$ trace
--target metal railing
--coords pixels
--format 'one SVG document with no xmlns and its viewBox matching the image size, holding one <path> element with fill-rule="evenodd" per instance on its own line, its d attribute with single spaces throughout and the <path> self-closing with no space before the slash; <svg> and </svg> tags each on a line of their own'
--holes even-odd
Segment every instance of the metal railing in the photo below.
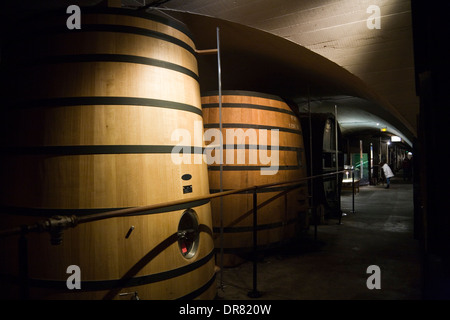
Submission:
<svg viewBox="0 0 450 320">
<path fill-rule="evenodd" d="M 244 188 L 209 194 L 208 195 L 144 206 L 128 208 L 93 214 L 80 216 L 75 215 L 65 216 L 54 216 L 30 225 L 24 225 L 17 227 L 0 231 L 0 238 L 15 235 L 20 235 L 19 242 L 19 260 L 23 263 L 28 251 L 25 236 L 27 233 L 38 232 L 38 233 L 49 232 L 51 237 L 51 242 L 54 246 L 60 244 L 62 240 L 62 233 L 69 228 L 74 228 L 80 224 L 107 219 L 121 217 L 139 213 L 150 210 L 160 209 L 173 206 L 192 203 L 203 200 L 208 200 L 235 194 L 244 193 L 253 193 L 253 287 L 249 293 L 249 297 L 255 298 L 260 296 L 257 286 L 257 232 L 258 228 L 257 216 L 258 208 L 262 207 L 257 202 L 257 191 L 261 189 L 277 186 L 284 186 L 287 190 L 282 192 L 290 192 L 303 186 L 301 185 L 295 186 L 301 182 L 336 175 L 349 171 L 349 169 L 318 175 L 310 176 L 295 180 L 258 185 Z M 355 191 L 354 174 L 352 174 L 352 184 L 353 188 L 352 197 L 352 212 L 354 212 L 354 199 Z M 317 236 L 317 218 L 314 213 L 315 239 Z M 341 223 L 342 213 L 339 207 L 339 224 Z M 223 233 L 223 226 L 221 226 L 221 237 Z M 26 274 L 27 267 L 23 270 Z M 272 201 L 276 199 L 276 197 L 272 197 Z M 314 208 L 314 203 L 310 207 Z M 223 265 L 220 269 L 223 270 Z"/>
</svg>

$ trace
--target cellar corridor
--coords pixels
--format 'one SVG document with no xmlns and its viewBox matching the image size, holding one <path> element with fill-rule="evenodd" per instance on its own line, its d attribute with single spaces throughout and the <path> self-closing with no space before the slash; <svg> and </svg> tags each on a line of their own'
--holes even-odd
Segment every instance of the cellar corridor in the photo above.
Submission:
<svg viewBox="0 0 450 320">
<path fill-rule="evenodd" d="M 352 213 L 352 195 L 349 191 L 343 192 L 341 198 L 344 215 L 340 224 L 338 219 L 329 219 L 317 227 L 317 240 L 314 239 L 314 225 L 302 237 L 283 249 L 268 253 L 259 259 L 257 267 L 257 289 L 261 294 L 260 299 L 271 300 L 409 300 L 422 299 L 422 267 L 419 241 L 414 239 L 413 228 L 413 185 L 402 181 L 402 177 L 397 177 L 392 180 L 390 189 L 385 189 L 383 185 L 360 187 L 360 192 L 355 194 L 355 212 Z M 253 289 L 253 262 L 247 262 L 235 268 L 224 268 L 222 277 L 218 273 L 218 299 L 251 299 L 246 295 Z M 380 289 L 368 289 L 367 283 L 373 272 L 367 273 L 368 266 L 379 266 L 379 279 Z"/>
</svg>

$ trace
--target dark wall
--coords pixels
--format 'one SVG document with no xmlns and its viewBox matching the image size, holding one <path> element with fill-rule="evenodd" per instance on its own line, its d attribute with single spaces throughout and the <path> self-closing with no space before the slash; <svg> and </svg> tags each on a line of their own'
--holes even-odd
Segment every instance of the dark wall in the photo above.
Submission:
<svg viewBox="0 0 450 320">
<path fill-rule="evenodd" d="M 423 1 L 411 0 L 412 9 L 416 81 L 416 90 L 420 98 L 420 111 L 418 121 L 418 138 L 415 142 L 415 153 L 414 169 L 418 174 L 415 185 L 415 194 L 419 199 L 416 203 L 415 213 L 416 217 L 416 234 L 422 241 L 425 257 L 426 294 L 427 298 L 450 298 L 450 203 L 448 199 L 450 194 L 450 154 L 449 149 L 450 99 L 450 52 L 448 43 L 450 34 L 449 20 L 450 6 L 450 1 Z"/>
</svg>

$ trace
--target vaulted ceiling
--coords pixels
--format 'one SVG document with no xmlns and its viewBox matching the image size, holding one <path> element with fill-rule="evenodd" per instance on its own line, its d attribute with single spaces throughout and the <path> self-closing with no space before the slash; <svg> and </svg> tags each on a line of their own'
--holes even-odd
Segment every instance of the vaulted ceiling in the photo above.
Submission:
<svg viewBox="0 0 450 320">
<path fill-rule="evenodd" d="M 309 102 L 313 112 L 333 112 L 336 104 L 338 112 L 338 119 L 344 133 L 379 132 L 381 127 L 386 127 L 389 133 L 399 135 L 410 144 L 417 134 L 416 120 L 419 109 L 419 102 L 415 92 L 413 44 L 410 0 L 189 0 L 158 0 L 118 0 L 120 6 L 134 8 L 153 4 L 157 7 L 146 9 L 171 16 L 187 24 L 193 34 L 198 50 L 216 47 L 216 27 L 220 27 L 220 42 L 222 54 L 223 83 L 224 89 L 257 90 L 280 95 L 299 106 L 300 111 L 304 111 Z M 9 10 L 29 13 L 43 8 L 76 4 L 82 5 L 96 5 L 101 0 L 67 1 L 46 0 L 42 1 L 27 1 L 2 3 L 2 20 L 11 14 Z M 202 90 L 217 90 L 217 59 L 213 56 L 199 56 L 199 67 Z M 370 10 L 379 7 L 379 28 L 371 27 L 377 12 Z"/>
<path fill-rule="evenodd" d="M 329 106 L 337 104 L 347 117 L 339 119 L 344 129 L 353 130 L 372 128 L 376 130 L 381 126 L 386 126 L 389 131 L 411 139 L 417 133 L 416 120 L 419 109 L 419 101 L 415 91 L 415 82 L 411 6 L 409 0 L 282 0 L 278 1 L 266 0 L 221 0 L 217 1 L 201 0 L 172 0 L 160 6 L 163 7 L 205 15 L 245 25 L 286 39 L 326 58 L 340 66 L 363 81 L 378 98 L 369 100 L 359 97 L 348 96 L 343 93 L 340 97 L 323 95 L 312 97 L 315 106 L 321 110 L 332 110 Z M 380 14 L 379 29 L 371 27 L 377 12 L 372 7 L 377 6 Z M 403 125 L 396 125 L 383 112 L 379 113 L 384 107 Z M 303 100 L 306 104 L 306 93 Z"/>
</svg>

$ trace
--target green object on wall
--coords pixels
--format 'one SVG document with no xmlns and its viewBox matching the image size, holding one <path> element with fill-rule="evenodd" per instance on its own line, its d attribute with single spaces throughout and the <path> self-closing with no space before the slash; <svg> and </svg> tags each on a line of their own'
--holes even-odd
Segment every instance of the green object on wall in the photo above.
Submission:
<svg viewBox="0 0 450 320">
<path fill-rule="evenodd" d="M 351 156 L 352 164 L 357 172 L 355 174 L 355 178 L 359 178 L 361 180 L 359 181 L 368 180 L 369 178 L 369 169 L 368 154 L 363 152 L 362 157 L 363 155 L 362 160 L 363 160 L 362 165 L 362 177 L 361 174 L 361 162 L 360 153 L 352 153 Z"/>
</svg>

